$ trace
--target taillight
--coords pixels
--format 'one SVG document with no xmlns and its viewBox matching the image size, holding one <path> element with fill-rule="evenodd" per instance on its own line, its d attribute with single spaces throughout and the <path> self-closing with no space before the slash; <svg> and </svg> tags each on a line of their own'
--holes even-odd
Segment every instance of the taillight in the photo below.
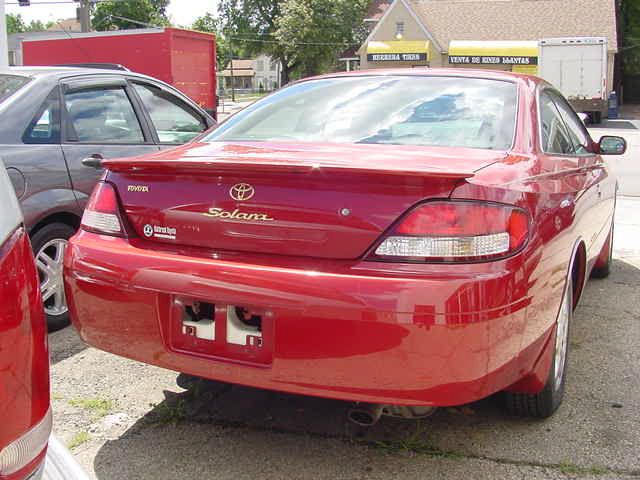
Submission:
<svg viewBox="0 0 640 480">
<path fill-rule="evenodd" d="M 52 428 L 52 416 L 50 408 L 43 419 L 29 431 L 0 451 L 0 477 L 10 475 L 24 468 L 38 456 L 43 451 L 47 444 Z"/>
<path fill-rule="evenodd" d="M 96 233 L 119 236 L 123 236 L 124 233 L 123 224 L 121 220 L 119 204 L 114 187 L 110 184 L 103 182 L 99 182 L 96 186 L 86 207 L 81 222 L 81 227 L 85 230 L 91 231 Z"/>
<path fill-rule="evenodd" d="M 374 256 L 387 260 L 406 261 L 473 261 L 503 257 L 519 250 L 527 241 L 529 233 L 529 217 L 525 211 L 517 207 L 500 204 L 465 201 L 437 201 L 420 205 L 406 215 L 401 220 L 375 250 Z"/>
</svg>

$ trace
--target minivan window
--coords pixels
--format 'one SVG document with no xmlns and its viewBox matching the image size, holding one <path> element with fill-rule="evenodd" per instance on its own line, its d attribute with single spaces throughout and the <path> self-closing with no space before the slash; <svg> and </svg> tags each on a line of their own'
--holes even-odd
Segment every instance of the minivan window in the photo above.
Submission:
<svg viewBox="0 0 640 480">
<path fill-rule="evenodd" d="M 387 144 L 462 147 L 505 150 L 511 148 L 514 139 L 517 107 L 517 86 L 513 82 L 475 78 L 424 76 L 399 76 L 369 76 L 321 79 L 303 82 L 283 89 L 259 101 L 232 117 L 206 137 L 203 141 L 277 141 Z"/>
<path fill-rule="evenodd" d="M 29 82 L 29 78 L 21 76 L 1 74 L 0 77 L 0 103 L 13 94 L 19 90 L 24 85 Z"/>
</svg>

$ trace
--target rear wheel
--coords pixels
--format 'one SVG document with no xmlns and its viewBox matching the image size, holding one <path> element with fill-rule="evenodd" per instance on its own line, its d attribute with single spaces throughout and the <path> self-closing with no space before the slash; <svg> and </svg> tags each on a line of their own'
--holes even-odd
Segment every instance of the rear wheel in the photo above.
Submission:
<svg viewBox="0 0 640 480">
<path fill-rule="evenodd" d="M 569 331 L 573 308 L 573 287 L 572 276 L 569 276 L 556 323 L 554 353 L 553 360 L 544 389 L 536 394 L 517 393 L 507 392 L 506 396 L 507 408 L 512 414 L 539 418 L 546 418 L 550 416 L 557 410 L 563 399 L 565 383 L 565 373 L 568 353 Z"/>
<path fill-rule="evenodd" d="M 70 237 L 75 234 L 75 229 L 67 224 L 59 223 L 52 223 L 43 227 L 32 236 L 31 241 L 38 272 L 41 293 L 49 330 L 57 330 L 69 324 L 68 310 L 63 282 L 63 264 L 65 251 Z"/>
</svg>

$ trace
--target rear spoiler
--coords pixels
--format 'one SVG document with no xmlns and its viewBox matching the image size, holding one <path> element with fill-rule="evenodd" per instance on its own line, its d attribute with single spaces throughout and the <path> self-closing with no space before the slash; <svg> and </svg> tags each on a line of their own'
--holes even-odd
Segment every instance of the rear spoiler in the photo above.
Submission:
<svg viewBox="0 0 640 480">
<path fill-rule="evenodd" d="M 313 172 L 359 174 L 373 174 L 401 176 L 414 176 L 449 179 L 463 179 L 473 177 L 475 173 L 472 169 L 466 170 L 424 165 L 409 164 L 405 166 L 401 162 L 383 164 L 374 162 L 367 164 L 362 163 L 354 165 L 346 162 L 342 163 L 326 162 L 313 163 L 305 162 L 268 160 L 256 159 L 252 161 L 242 161 L 222 159 L 187 159 L 167 160 L 145 159 L 115 159 L 102 161 L 101 166 L 113 172 L 141 173 L 145 172 L 164 173 L 204 173 L 209 174 L 232 173 L 245 174 L 249 172 L 253 174 L 309 174 Z"/>
</svg>

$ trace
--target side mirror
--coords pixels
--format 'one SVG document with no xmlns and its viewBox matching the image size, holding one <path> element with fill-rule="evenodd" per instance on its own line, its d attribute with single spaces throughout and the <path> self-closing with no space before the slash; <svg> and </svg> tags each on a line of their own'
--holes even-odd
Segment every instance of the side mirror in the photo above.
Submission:
<svg viewBox="0 0 640 480">
<path fill-rule="evenodd" d="M 577 114 L 580 119 L 585 126 L 589 124 L 590 122 L 590 118 L 589 114 L 582 112 L 577 113 Z"/>
<path fill-rule="evenodd" d="M 602 136 L 598 144 L 599 148 L 599 153 L 603 155 L 621 155 L 625 153 L 627 149 L 627 144 L 625 139 L 621 137 L 613 136 Z"/>
</svg>

